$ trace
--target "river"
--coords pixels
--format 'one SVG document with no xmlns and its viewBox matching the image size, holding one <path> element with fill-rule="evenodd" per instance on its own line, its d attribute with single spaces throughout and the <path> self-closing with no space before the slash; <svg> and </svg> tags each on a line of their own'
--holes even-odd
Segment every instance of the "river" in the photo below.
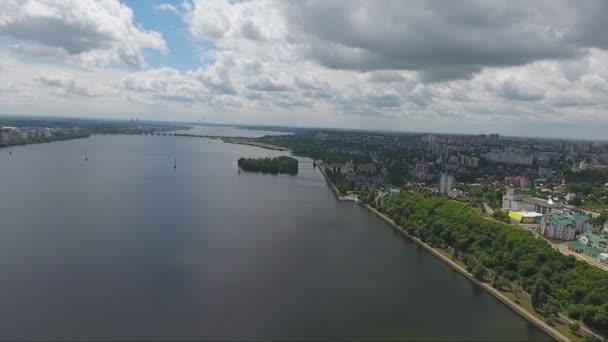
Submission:
<svg viewBox="0 0 608 342">
<path fill-rule="evenodd" d="M 240 157 L 277 156 L 280 152 L 201 138 L 109 135 L 54 143 L 14 147 L 11 155 L 0 149 L 0 340 L 27 339 L 70 340 L 93 339 L 180 339 L 275 339 L 517 340 L 549 340 L 545 334 L 356 204 L 337 201 L 310 160 L 301 159 L 298 176 L 237 173 L 236 160 Z M 173 157 L 177 159 L 177 169 L 173 170 Z"/>
</svg>

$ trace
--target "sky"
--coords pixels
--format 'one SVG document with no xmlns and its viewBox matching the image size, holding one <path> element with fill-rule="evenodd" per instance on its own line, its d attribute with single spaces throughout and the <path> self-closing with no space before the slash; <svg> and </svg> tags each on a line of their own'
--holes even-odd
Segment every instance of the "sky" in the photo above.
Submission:
<svg viewBox="0 0 608 342">
<path fill-rule="evenodd" d="M 480 133 L 569 138 L 608 139 L 608 1 L 520 1 L 314 0 L 300 1 L 268 0 L 179 0 L 175 1 L 105 0 L 1 0 L 0 5 L 0 114 L 105 118 L 132 118 L 191 122 L 372 129 L 476 134 Z"/>
</svg>

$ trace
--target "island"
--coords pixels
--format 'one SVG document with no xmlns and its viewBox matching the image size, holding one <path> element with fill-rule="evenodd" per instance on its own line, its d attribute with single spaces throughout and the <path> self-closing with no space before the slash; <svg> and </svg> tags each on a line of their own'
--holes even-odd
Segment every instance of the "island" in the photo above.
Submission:
<svg viewBox="0 0 608 342">
<path fill-rule="evenodd" d="M 286 156 L 280 156 L 273 158 L 260 158 L 256 159 L 250 158 L 239 158 L 237 164 L 243 171 L 279 174 L 290 174 L 294 175 L 298 173 L 298 160 L 294 158 Z"/>
</svg>

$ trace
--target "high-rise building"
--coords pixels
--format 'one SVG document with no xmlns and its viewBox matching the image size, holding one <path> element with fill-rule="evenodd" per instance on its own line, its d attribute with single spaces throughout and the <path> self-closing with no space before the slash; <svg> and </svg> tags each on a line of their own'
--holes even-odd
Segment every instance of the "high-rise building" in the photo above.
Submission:
<svg viewBox="0 0 608 342">
<path fill-rule="evenodd" d="M 424 162 L 418 162 L 415 167 L 415 173 L 417 178 L 423 180 L 424 180 L 428 179 L 429 173 L 429 163 L 422 161 Z"/>
<path fill-rule="evenodd" d="M 454 177 L 446 173 L 442 173 L 441 175 L 440 173 L 439 186 L 439 193 L 444 194 L 446 194 L 450 192 L 453 188 L 454 183 L 455 181 Z"/>
<path fill-rule="evenodd" d="M 498 134 L 489 134 L 488 139 L 488 144 L 493 145 L 498 145 L 500 140 L 500 135 Z"/>
</svg>

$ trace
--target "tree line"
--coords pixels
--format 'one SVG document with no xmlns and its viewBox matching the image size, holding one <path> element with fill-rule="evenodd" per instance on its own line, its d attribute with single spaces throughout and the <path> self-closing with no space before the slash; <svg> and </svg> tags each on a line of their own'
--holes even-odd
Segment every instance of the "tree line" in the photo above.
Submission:
<svg viewBox="0 0 608 342">
<path fill-rule="evenodd" d="M 566 256 L 555 250 L 547 243 L 525 231 L 516 229 L 506 224 L 485 219 L 465 204 L 428 194 L 404 193 L 398 195 L 388 196 L 376 202 L 372 196 L 363 196 L 364 201 L 375 206 L 390 217 L 410 234 L 419 238 L 429 245 L 451 251 L 453 259 L 461 260 L 475 277 L 505 291 L 523 290 L 531 295 L 532 306 L 540 313 L 549 318 L 556 318 L 558 313 L 564 313 L 574 319 L 580 319 L 587 325 L 604 333 L 608 332 L 608 273 L 604 271 L 577 260 L 572 256 Z"/>
<path fill-rule="evenodd" d="M 257 159 L 249 158 L 240 158 L 237 163 L 240 168 L 245 171 L 278 174 L 292 174 L 294 175 L 298 173 L 298 160 L 294 158 L 285 156 L 279 156 L 281 157 L 269 158 L 261 158 Z"/>
</svg>

